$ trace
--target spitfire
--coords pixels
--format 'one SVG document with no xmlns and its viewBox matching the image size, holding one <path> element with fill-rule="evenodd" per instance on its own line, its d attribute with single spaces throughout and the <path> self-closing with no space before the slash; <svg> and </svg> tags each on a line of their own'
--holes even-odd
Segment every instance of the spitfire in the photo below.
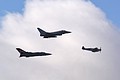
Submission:
<svg viewBox="0 0 120 80">
<path fill-rule="evenodd" d="M 97 47 L 93 48 L 85 48 L 83 45 L 82 48 L 84 50 L 92 51 L 93 52 L 97 52 L 101 51 L 101 47 L 99 50 Z"/>
</svg>

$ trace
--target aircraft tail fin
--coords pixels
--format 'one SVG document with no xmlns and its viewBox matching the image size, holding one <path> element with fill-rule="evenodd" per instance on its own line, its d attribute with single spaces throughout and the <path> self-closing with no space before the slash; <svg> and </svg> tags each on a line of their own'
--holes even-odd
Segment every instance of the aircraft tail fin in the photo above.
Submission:
<svg viewBox="0 0 120 80">
<path fill-rule="evenodd" d="M 25 51 L 20 48 L 16 48 L 16 49 L 20 54 L 21 55 L 18 57 L 22 57 L 22 53 L 23 54 L 27 51 Z"/>
<path fill-rule="evenodd" d="M 82 47 L 83 51 L 85 48 L 83 45 Z"/>
<path fill-rule="evenodd" d="M 37 28 L 40 33 L 40 36 L 43 36 L 47 33 L 45 31 L 39 28 Z"/>
</svg>

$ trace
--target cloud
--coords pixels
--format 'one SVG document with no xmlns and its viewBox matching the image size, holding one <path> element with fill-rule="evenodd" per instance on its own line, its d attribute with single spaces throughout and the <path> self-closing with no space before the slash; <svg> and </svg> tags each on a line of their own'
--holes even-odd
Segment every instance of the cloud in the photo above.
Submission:
<svg viewBox="0 0 120 80">
<path fill-rule="evenodd" d="M 119 53 L 120 44 L 119 42 L 120 40 L 119 33 L 106 17 L 104 13 L 92 3 L 90 1 L 78 0 L 64 0 L 66 1 L 58 0 L 27 0 L 25 6 L 24 12 L 23 14 L 17 13 L 8 13 L 2 20 L 2 27 L 0 30 L 0 37 L 1 41 L 0 42 L 0 46 L 1 50 L 0 51 L 1 55 L 0 62 L 2 64 L 1 67 L 0 71 L 1 71 L 0 75 L 1 75 L 0 79 L 5 80 L 9 79 L 12 80 L 17 80 L 15 79 L 22 80 L 27 80 L 25 79 L 34 80 L 32 79 L 41 80 L 81 80 L 79 79 L 86 80 L 119 80 L 120 68 L 119 70 L 120 65 L 119 58 L 120 54 Z M 15 49 L 16 47 L 20 47 L 27 51 L 41 51 L 50 52 L 54 55 L 45 57 L 25 58 L 18 58 L 19 54 Z M 37 31 L 36 27 L 39 27 L 47 31 L 54 31 L 63 29 L 68 30 L 73 32 L 71 34 L 67 34 L 57 37 L 59 38 L 47 39 L 43 39 L 43 38 L 39 36 L 39 32 Z M 102 52 L 100 53 L 94 53 L 80 50 L 82 45 L 89 47 L 102 47 Z"/>
</svg>

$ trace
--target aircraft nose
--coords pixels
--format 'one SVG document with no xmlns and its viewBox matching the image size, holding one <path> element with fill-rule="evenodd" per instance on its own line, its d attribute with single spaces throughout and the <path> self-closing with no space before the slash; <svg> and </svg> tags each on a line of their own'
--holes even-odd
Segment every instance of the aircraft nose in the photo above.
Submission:
<svg viewBox="0 0 120 80">
<path fill-rule="evenodd" d="M 46 55 L 53 55 L 50 53 L 46 53 Z"/>
<path fill-rule="evenodd" d="M 66 31 L 66 33 L 72 33 L 70 31 Z"/>
</svg>

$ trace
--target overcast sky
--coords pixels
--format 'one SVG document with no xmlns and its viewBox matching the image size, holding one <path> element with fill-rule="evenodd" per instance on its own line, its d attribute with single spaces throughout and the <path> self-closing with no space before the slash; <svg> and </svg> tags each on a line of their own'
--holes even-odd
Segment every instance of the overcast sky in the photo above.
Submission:
<svg viewBox="0 0 120 80">
<path fill-rule="evenodd" d="M 18 13 L 10 13 L 8 12 L 5 17 L 1 20 L 0 39 L 0 54 L 1 52 L 0 61 L 0 79 L 3 80 L 59 80 L 119 80 L 120 78 L 119 73 L 120 75 L 120 64 L 119 60 L 120 54 L 119 55 L 120 47 L 120 39 L 119 35 L 120 35 L 119 29 L 114 26 L 107 18 L 104 12 L 89 1 L 83 0 L 31 0 L 27 0 L 25 3 L 25 7 L 23 13 L 24 14 Z M 19 53 L 14 48 L 19 47 L 27 51 L 33 51 L 31 52 L 39 51 L 43 51 L 52 53 L 52 55 L 50 56 L 41 57 L 27 58 L 19 58 Z M 39 36 L 39 32 L 37 31 L 37 27 L 39 27 L 47 31 L 51 32 L 60 30 L 64 29 L 65 30 L 71 31 L 73 33 L 63 35 L 56 38 L 46 39 L 43 38 Z M 94 53 L 86 51 L 84 51 L 80 48 L 84 45 L 86 47 L 96 47 L 100 48 L 101 46 L 102 50 L 101 53 Z"/>
</svg>

